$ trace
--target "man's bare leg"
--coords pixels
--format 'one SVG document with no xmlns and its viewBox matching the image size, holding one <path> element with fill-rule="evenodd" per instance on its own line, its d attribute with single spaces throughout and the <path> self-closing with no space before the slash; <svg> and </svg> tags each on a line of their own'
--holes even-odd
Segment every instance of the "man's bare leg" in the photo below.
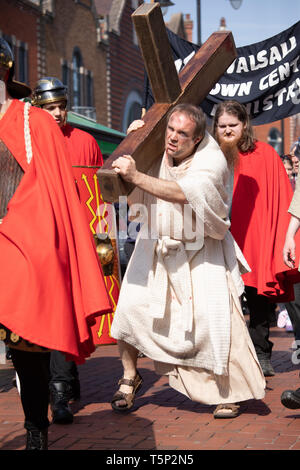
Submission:
<svg viewBox="0 0 300 470">
<path fill-rule="evenodd" d="M 136 369 L 138 352 L 139 352 L 136 348 L 129 344 L 121 340 L 118 340 L 118 344 L 119 352 L 123 367 L 124 371 L 124 377 L 127 379 L 131 379 L 135 377 L 136 373 Z"/>
<path fill-rule="evenodd" d="M 136 367 L 137 363 L 137 359 L 139 351 L 134 347 L 127 343 L 121 340 L 118 340 L 118 344 L 119 352 L 123 367 L 124 372 L 122 376 L 126 379 L 134 379 L 137 372 Z M 128 385 L 122 384 L 119 389 L 122 393 L 131 393 L 133 388 L 133 387 Z M 124 400 L 116 401 L 116 406 L 124 406 Z"/>
</svg>

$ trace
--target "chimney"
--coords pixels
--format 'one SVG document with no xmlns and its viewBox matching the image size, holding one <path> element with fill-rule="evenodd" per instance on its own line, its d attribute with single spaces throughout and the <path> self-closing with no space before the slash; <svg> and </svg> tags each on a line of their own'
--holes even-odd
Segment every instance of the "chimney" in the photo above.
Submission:
<svg viewBox="0 0 300 470">
<path fill-rule="evenodd" d="M 187 41 L 192 42 L 193 42 L 193 21 L 191 20 L 191 16 L 190 14 L 186 14 L 185 16 L 184 23 L 184 27 Z"/>
<path fill-rule="evenodd" d="M 226 21 L 224 17 L 223 16 L 220 20 L 220 24 L 219 29 L 220 31 L 224 30 L 228 30 L 227 29 Z"/>
</svg>

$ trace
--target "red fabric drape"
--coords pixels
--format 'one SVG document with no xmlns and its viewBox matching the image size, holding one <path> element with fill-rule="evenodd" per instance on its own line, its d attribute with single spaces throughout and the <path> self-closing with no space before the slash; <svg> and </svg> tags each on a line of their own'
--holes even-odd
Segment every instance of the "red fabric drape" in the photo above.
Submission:
<svg viewBox="0 0 300 470">
<path fill-rule="evenodd" d="M 101 151 L 95 139 L 88 133 L 76 128 L 74 128 L 67 123 L 61 130 L 62 130 L 71 160 L 71 165 L 86 166 L 103 166 L 103 159 Z"/>
<path fill-rule="evenodd" d="M 242 276 L 246 285 L 257 288 L 258 294 L 263 294 L 276 302 L 292 300 L 294 298 L 292 282 L 300 282 L 300 275 L 296 269 L 292 271 L 284 264 L 282 254 L 286 233 L 290 219 L 288 210 L 293 194 L 292 188 L 281 160 L 278 155 L 272 147 L 262 142 L 257 142 L 255 151 L 247 154 L 240 154 L 239 166 L 235 170 L 231 219 L 231 230 L 234 237 L 241 249 L 252 271 Z M 298 250 L 300 247 L 299 234 L 296 239 Z M 299 262 L 299 255 L 297 255 L 296 266 Z"/>
<path fill-rule="evenodd" d="M 33 155 L 32 162 L 28 166 L 26 159 L 24 137 L 24 104 L 15 99 L 0 122 L 0 138 L 25 171 L 23 178 L 8 206 L 8 212 L 0 227 L 0 254 L 1 258 L 0 281 L 1 300 L 0 305 L 0 322 L 27 340 L 44 347 L 65 352 L 72 359 L 80 363 L 95 350 L 90 329 L 96 315 L 111 312 L 112 308 L 106 289 L 102 271 L 85 217 L 77 195 L 64 137 L 52 117 L 41 109 L 30 108 L 30 125 Z"/>
</svg>

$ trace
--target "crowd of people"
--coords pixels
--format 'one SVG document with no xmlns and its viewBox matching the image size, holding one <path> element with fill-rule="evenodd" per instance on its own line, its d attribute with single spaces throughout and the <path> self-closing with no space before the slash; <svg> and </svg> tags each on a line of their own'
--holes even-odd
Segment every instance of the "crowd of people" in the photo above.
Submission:
<svg viewBox="0 0 300 470">
<path fill-rule="evenodd" d="M 201 107 L 183 103 L 172 108 L 167 117 L 164 154 L 158 158 L 147 174 L 138 171 L 135 160 L 129 155 L 120 156 L 112 165 L 116 173 L 135 187 L 129 199 L 129 215 L 143 214 L 133 252 L 124 275 L 111 333 L 118 343 L 123 373 L 111 402 L 112 410 L 122 413 L 130 411 L 144 380 L 136 367 L 141 354 L 153 359 L 156 373 L 168 376 L 170 386 L 195 401 L 215 406 L 213 418 L 234 418 L 240 414 L 240 403 L 246 400 L 265 398 L 266 378 L 275 374 L 271 361 L 273 344 L 269 338 L 272 313 L 277 308 L 279 326 L 290 322 L 296 339 L 300 339 L 300 282 L 285 275 L 298 262 L 296 237 L 300 224 L 300 186 L 295 185 L 300 164 L 295 149 L 281 159 L 271 146 L 256 139 L 245 106 L 230 99 L 218 104 L 210 132 Z M 0 332 L 9 349 L 20 383 L 20 393 L 25 419 L 28 450 L 47 450 L 49 395 L 53 423 L 72 423 L 73 415 L 69 406 L 70 400 L 81 398 L 77 366 L 94 352 L 91 330 L 96 316 L 113 311 L 95 246 L 73 183 L 72 165 L 102 165 L 103 161 L 98 145 L 90 135 L 71 127 L 67 122 L 67 89 L 56 77 L 45 77 L 38 82 L 31 96 L 31 105 L 19 100 L 30 96 L 32 90 L 14 80 L 14 58 L 6 41 L 0 38 L 0 250 L 3 262 L 0 272 L 2 299 L 0 310 Z M 300 389 L 284 391 L 281 400 L 285 407 L 300 408 Z M 247 325 L 241 302 L 242 295 L 247 301 L 249 320 Z M 143 119 L 134 122 L 129 131 L 134 132 L 144 124 Z"/>
</svg>

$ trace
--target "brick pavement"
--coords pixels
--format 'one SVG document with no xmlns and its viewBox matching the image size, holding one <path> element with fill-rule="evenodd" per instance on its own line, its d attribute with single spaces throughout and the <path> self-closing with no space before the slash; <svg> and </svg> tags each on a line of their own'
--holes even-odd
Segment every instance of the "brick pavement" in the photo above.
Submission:
<svg viewBox="0 0 300 470">
<path fill-rule="evenodd" d="M 192 402 L 184 396 L 168 387 L 167 378 L 157 376 L 154 372 L 152 361 L 147 358 L 139 359 L 139 369 L 144 379 L 143 394 L 138 394 L 134 411 L 124 416 L 112 411 L 109 403 L 121 373 L 121 366 L 116 345 L 99 347 L 85 365 L 79 367 L 82 392 L 81 402 L 72 404 L 75 415 L 73 425 L 51 425 L 49 429 L 49 450 L 177 450 L 300 450 L 300 410 L 288 410 L 281 405 L 280 398 L 283 389 L 299 387 L 299 365 L 294 365 L 291 360 L 293 335 L 273 326 L 270 339 L 274 342 L 272 362 L 277 376 L 268 378 L 266 395 L 263 401 L 250 400 L 242 404 L 242 413 L 235 419 L 215 420 L 212 415 L 213 407 Z M 17 391 L 12 384 L 14 372 L 10 362 L 0 366 L 0 450 L 20 450 L 24 448 L 23 415 Z"/>
</svg>

